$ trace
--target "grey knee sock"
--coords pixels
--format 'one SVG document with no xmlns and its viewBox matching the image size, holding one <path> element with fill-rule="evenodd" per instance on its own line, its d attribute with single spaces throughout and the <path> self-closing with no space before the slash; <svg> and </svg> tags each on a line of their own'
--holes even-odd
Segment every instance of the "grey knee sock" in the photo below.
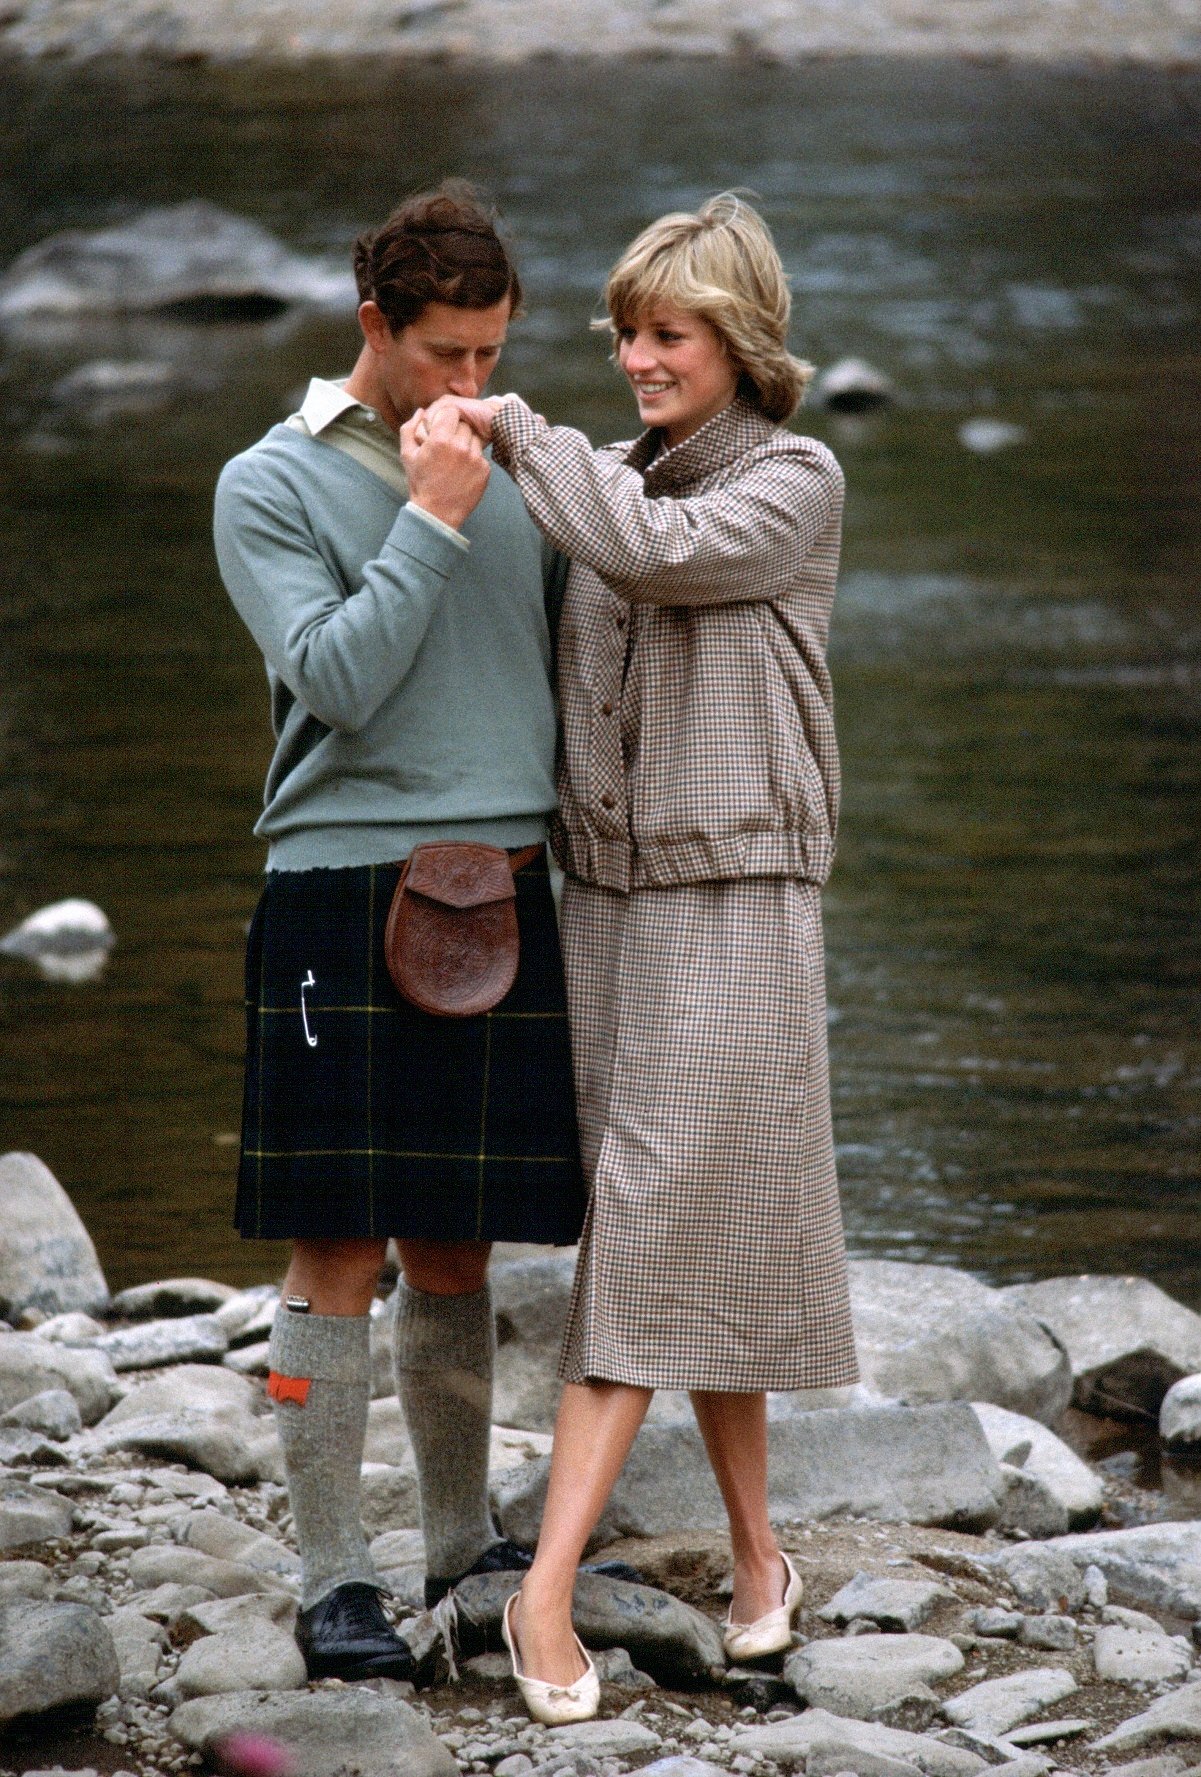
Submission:
<svg viewBox="0 0 1201 1777">
<path fill-rule="evenodd" d="M 369 1317 L 300 1314 L 280 1304 L 275 1316 L 269 1347 L 270 1387 L 284 1457 L 294 1527 L 302 1563 L 302 1607 L 308 1608 L 337 1586 L 350 1580 L 378 1584 L 361 1525 L 360 1476 L 370 1390 Z"/>
<path fill-rule="evenodd" d="M 494 1331 L 490 1289 L 458 1296 L 435 1295 L 410 1289 L 402 1280 L 398 1283 L 395 1359 L 398 1391 L 412 1441 L 419 1480 L 427 1575 L 450 1579 L 461 1575 L 497 1537 L 488 1505 L 488 1462 L 490 1442 Z"/>
</svg>

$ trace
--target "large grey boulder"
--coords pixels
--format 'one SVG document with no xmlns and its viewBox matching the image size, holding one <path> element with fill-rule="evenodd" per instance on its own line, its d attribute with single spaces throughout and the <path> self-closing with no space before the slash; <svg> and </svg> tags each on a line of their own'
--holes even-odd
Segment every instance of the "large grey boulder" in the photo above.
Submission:
<svg viewBox="0 0 1201 1777">
<path fill-rule="evenodd" d="M 784 1676 L 802 1703 L 825 1709 L 836 1715 L 871 1721 L 919 1687 L 956 1675 L 964 1666 L 963 1654 L 948 1640 L 919 1634 L 865 1634 L 856 1636 L 813 1641 L 790 1655 L 785 1661 Z"/>
<path fill-rule="evenodd" d="M 212 1313 L 241 1295 L 233 1286 L 206 1279 L 186 1277 L 161 1280 L 132 1286 L 118 1293 L 112 1300 L 112 1312 L 116 1316 L 133 1320 L 180 1317 Z"/>
<path fill-rule="evenodd" d="M 277 1433 L 262 1390 L 257 1384 L 220 1366 L 182 1364 L 166 1375 L 133 1389 L 89 1435 L 89 1449 L 100 1455 L 123 1449 L 182 1462 L 230 1485 L 283 1480 L 283 1463 Z"/>
<path fill-rule="evenodd" d="M 895 1407 L 816 1411 L 773 1423 L 769 1444 L 769 1508 L 774 1521 L 820 1519 L 842 1514 L 975 1531 L 995 1523 L 1003 1495 L 1002 1477 L 970 1405 L 956 1402 L 917 1408 Z M 594 1536 L 594 1547 L 624 1536 L 655 1536 L 680 1528 L 719 1529 L 726 1525 L 725 1511 L 696 1425 L 644 1425 L 609 1499 Z M 504 1533 L 527 1547 L 535 1544 L 545 1497 L 547 1462 L 532 1462 L 496 1493 Z"/>
<path fill-rule="evenodd" d="M 120 1674 L 117 1655 L 104 1621 L 94 1610 L 82 1604 L 41 1602 L 18 1598 L 0 1601 L 0 1726 L 23 1716 L 35 1716 L 63 1706 L 101 1702 L 117 1690 Z"/>
<path fill-rule="evenodd" d="M 1146 1711 L 1120 1724 L 1118 1728 L 1094 1743 L 1093 1750 L 1121 1755 L 1155 1745 L 1176 1742 L 1201 1743 L 1201 1682 L 1193 1682 L 1157 1699 Z M 1195 1762 L 1195 1744 L 1184 1747 L 1189 1759 Z"/>
<path fill-rule="evenodd" d="M 838 1716 L 821 1708 L 809 1708 L 800 1715 L 735 1732 L 728 1743 L 729 1754 L 768 1758 L 787 1769 L 809 1769 L 809 1759 L 820 1759 L 823 1772 L 840 1770 L 858 1773 L 881 1768 L 868 1762 L 875 1759 L 895 1760 L 916 1769 L 926 1777 L 976 1777 L 990 1761 L 973 1752 L 932 1737 Z M 826 1762 L 823 1754 L 835 1752 L 838 1762 Z"/>
<path fill-rule="evenodd" d="M 10 1476 L 0 1476 L 0 1551 L 24 1548 L 69 1535 L 73 1523 L 74 1509 L 69 1501 L 47 1488 L 31 1486 Z"/>
<path fill-rule="evenodd" d="M 29 1334 L 1 1333 L 0 1338 L 0 1411 L 5 1411 L 45 1391 L 64 1388 L 74 1397 L 85 1425 L 92 1425 L 110 1410 L 120 1396 L 121 1388 L 109 1359 L 97 1352 L 59 1345 Z"/>
<path fill-rule="evenodd" d="M 1172 1385 L 1163 1399 L 1159 1415 L 1159 1429 L 1161 1441 L 1168 1450 L 1183 1454 L 1195 1454 L 1201 1452 L 1201 1372 L 1182 1379 Z"/>
<path fill-rule="evenodd" d="M 273 1692 L 299 1689 L 306 1681 L 305 1661 L 291 1632 L 266 1620 L 247 1620 L 195 1641 L 184 1653 L 174 1676 L 173 1689 L 178 1698 L 191 1698 L 253 1689 Z"/>
<path fill-rule="evenodd" d="M 421 1522 L 419 1488 L 415 1464 L 411 1461 L 403 1467 L 376 1463 L 363 1463 L 360 1484 L 360 1513 L 365 1533 L 370 1539 L 385 1532 L 417 1527 Z"/>
<path fill-rule="evenodd" d="M 857 1260 L 848 1266 L 856 1340 L 863 1382 L 881 1394 L 910 1405 L 957 1400 L 990 1402 L 1051 1425 L 1071 1399 L 1071 1374 L 1063 1349 L 1030 1312 L 1001 1292 L 956 1269 L 883 1260 Z"/>
<path fill-rule="evenodd" d="M 1073 1402 L 1083 1410 L 1113 1417 L 1142 1419 L 1156 1414 L 1168 1389 L 1181 1378 L 1201 1370 L 1201 1316 L 1178 1303 L 1149 1280 L 1137 1277 L 1080 1275 L 1012 1286 L 998 1292 L 1008 1301 L 1032 1314 L 1053 1333 L 1067 1351 L 1074 1379 Z"/>
<path fill-rule="evenodd" d="M 292 1777 L 337 1777 L 352 1770 L 359 1777 L 458 1777 L 459 1765 L 419 1713 L 404 1702 L 353 1686 L 329 1690 L 269 1693 L 246 1691 L 191 1700 L 175 1709 L 168 1723 L 171 1734 L 187 1749 L 212 1757 L 223 1740 L 240 1731 L 265 1736 L 281 1742 L 290 1757 Z"/>
<path fill-rule="evenodd" d="M 103 1311 L 109 1303 L 109 1290 L 93 1244 L 68 1195 L 43 1162 L 30 1153 L 11 1152 L 0 1157 L 0 1202 L 3 1206 L 4 1235 L 0 1245 L 0 1317 L 12 1320 L 29 1307 L 49 1316 L 70 1310 Z"/>
<path fill-rule="evenodd" d="M 573 1591 L 573 1622 L 582 1640 L 591 1648 L 624 1647 L 636 1668 L 649 1674 L 661 1684 L 684 1687 L 706 1684 L 726 1666 L 720 1630 L 710 1618 L 665 1591 L 580 1572 Z M 461 1582 L 455 1589 L 457 1610 L 471 1647 L 500 1647 L 500 1621 L 505 1602 L 521 1581 L 520 1573 L 475 1576 Z"/>
<path fill-rule="evenodd" d="M 1084 1573 L 1089 1566 L 1096 1566 L 1105 1578 L 1111 1594 L 1116 1591 L 1141 1604 L 1193 1621 L 1201 1618 L 1201 1540 L 1195 1522 L 1167 1522 L 1111 1531 L 1101 1531 L 1060 1537 L 1041 1545 L 1028 1544 L 984 1558 L 987 1564 L 1004 1572 L 1023 1600 L 1043 1609 L 1065 1595 L 1073 1609 L 1084 1599 Z M 1064 1577 L 1075 1580 L 1070 1591 Z M 1045 1592 L 1039 1585 L 1046 1575 Z"/>
<path fill-rule="evenodd" d="M 576 1264 L 574 1248 L 551 1253 L 539 1254 L 494 1264 L 490 1274 L 497 1334 L 494 1386 L 494 1419 L 501 1424 L 547 1432 L 552 1430 L 560 1391 L 556 1368 Z"/>
<path fill-rule="evenodd" d="M 297 303 L 350 307 L 354 300 L 353 286 L 343 269 L 333 270 L 289 250 L 258 224 L 198 199 L 148 210 L 128 220 L 95 230 L 71 229 L 51 236 L 20 254 L 0 279 L 0 322 L 44 314 L 87 320 L 98 316 L 195 306 L 199 313 L 264 314 Z"/>
<path fill-rule="evenodd" d="M 990 1403 L 974 1402 L 973 1407 L 996 1461 L 1022 1471 L 1063 1514 L 1062 1532 L 1086 1530 L 1098 1520 L 1104 1504 L 1103 1484 L 1097 1475 L 1062 1439 L 1038 1421 Z"/>
<path fill-rule="evenodd" d="M 96 1343 L 96 1348 L 109 1358 L 117 1372 L 135 1370 L 182 1363 L 219 1362 L 229 1349 L 228 1337 L 214 1315 L 206 1313 L 144 1322 L 105 1334 Z"/>
</svg>

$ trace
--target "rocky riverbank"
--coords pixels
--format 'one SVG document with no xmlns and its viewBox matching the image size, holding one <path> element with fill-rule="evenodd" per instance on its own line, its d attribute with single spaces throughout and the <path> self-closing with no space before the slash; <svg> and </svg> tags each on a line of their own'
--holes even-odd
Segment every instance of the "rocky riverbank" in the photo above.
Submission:
<svg viewBox="0 0 1201 1777">
<path fill-rule="evenodd" d="M 573 0 L 345 0 L 335 9 L 315 0 L 85 0 L 18 0 L 0 10 L 0 45 L 23 55 L 87 58 L 130 54 L 185 59 L 231 60 L 252 57 L 297 61 L 333 56 L 412 58 L 464 57 L 513 62 L 547 56 L 736 56 L 785 61 L 832 55 L 956 55 L 1036 59 L 1195 63 L 1201 59 L 1201 24 L 1193 0 L 812 0 L 803 7 L 776 0 L 623 0 L 601 7 L 582 7 Z"/>
<path fill-rule="evenodd" d="M 472 1580 L 459 1588 L 455 1628 L 421 1610 L 422 1555 L 412 1454 L 389 1376 L 390 1297 L 373 1314 L 374 1391 L 363 1474 L 364 1517 L 397 1620 L 420 1662 L 420 1685 L 307 1683 L 293 1638 L 298 1570 L 280 1453 L 262 1381 L 275 1285 L 239 1290 L 203 1279 L 162 1280 L 111 1296 L 85 1230 L 54 1178 L 30 1155 L 0 1159 L 6 1233 L 0 1269 L 0 1691 L 0 1773 L 154 1773 L 223 1765 L 231 1734 L 268 1734 L 289 1749 L 293 1777 L 329 1777 L 350 1758 L 361 1777 L 494 1772 L 500 1777 L 734 1777 L 854 1772 L 866 1777 L 1043 1777 L 1054 1770 L 1170 1777 L 1201 1770 L 1201 1533 L 1197 1516 L 1133 1523 L 1139 1501 L 1111 1467 L 1084 1461 L 1059 1433 L 1097 1415 L 1153 1422 L 1183 1458 L 1201 1449 L 1201 1318 L 1140 1279 L 1068 1278 L 996 1290 L 950 1269 L 872 1261 L 852 1266 L 864 1384 L 829 1398 L 773 1397 L 772 1513 L 807 1585 L 793 1650 L 760 1673 L 725 1668 L 718 1627 L 730 1581 L 720 1505 L 682 1398 L 660 1395 L 600 1528 L 598 1543 L 640 1568 L 645 1586 L 582 1575 L 576 1624 L 600 1657 L 603 1717 L 570 1730 L 537 1728 L 522 1714 L 498 1648 L 506 1576 Z M 493 1275 L 499 1340 L 491 1489 L 504 1532 L 527 1544 L 536 1533 L 555 1396 L 553 1361 L 570 1278 L 570 1253 L 501 1255 Z"/>
</svg>

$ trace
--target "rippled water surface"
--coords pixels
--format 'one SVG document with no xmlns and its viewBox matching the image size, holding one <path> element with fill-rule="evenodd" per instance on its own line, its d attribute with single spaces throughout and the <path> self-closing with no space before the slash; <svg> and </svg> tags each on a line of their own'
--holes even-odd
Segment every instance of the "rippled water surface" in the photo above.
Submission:
<svg viewBox="0 0 1201 1777">
<path fill-rule="evenodd" d="M 513 226 L 530 293 L 499 380 L 606 439 L 632 430 L 630 406 L 587 323 L 607 263 L 648 217 L 736 182 L 759 192 L 796 282 L 797 346 L 817 362 L 863 354 L 896 379 L 898 406 L 874 422 L 807 420 L 844 460 L 851 493 L 833 656 L 847 788 L 839 859 L 827 900 L 835 1104 L 850 1242 L 856 1252 L 959 1263 L 995 1280 L 1085 1269 L 1145 1272 L 1201 1308 L 1201 1041 L 1198 1036 L 1201 664 L 1198 510 L 1201 129 L 1195 77 L 829 62 L 798 70 L 721 65 L 406 71 L 0 70 L 0 265 L 44 235 L 199 196 L 258 221 L 321 264 L 342 262 L 351 237 L 406 189 L 454 170 L 488 178 Z M 263 860 L 251 833 L 269 748 L 262 666 L 225 602 L 209 553 L 210 490 L 221 462 L 285 412 L 309 374 L 344 371 L 355 353 L 348 315 L 290 312 L 267 322 L 201 325 L 163 317 L 7 332 L 0 361 L 0 672 L 0 931 L 42 903 L 81 893 L 106 907 L 120 940 L 102 980 L 70 988 L 0 958 L 0 1141 L 39 1152 L 74 1193 L 114 1285 L 165 1272 L 261 1277 L 279 1252 L 238 1245 L 228 1228 L 240 1086 L 240 951 Z M 101 359 L 169 365 L 172 381 L 134 412 L 80 406 L 55 387 L 73 368 Z M 981 415 L 1022 426 L 1026 442 L 985 456 L 964 449 L 957 428 Z"/>
</svg>

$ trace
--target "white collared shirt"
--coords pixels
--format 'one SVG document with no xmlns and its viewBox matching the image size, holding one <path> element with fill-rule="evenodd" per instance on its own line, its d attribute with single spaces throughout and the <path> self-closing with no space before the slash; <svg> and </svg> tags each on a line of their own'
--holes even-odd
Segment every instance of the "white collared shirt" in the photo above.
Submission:
<svg viewBox="0 0 1201 1777">
<path fill-rule="evenodd" d="M 343 381 L 313 377 L 300 408 L 285 421 L 286 425 L 340 448 L 393 488 L 419 518 L 440 530 L 464 550 L 470 550 L 470 543 L 459 531 L 410 501 L 407 477 L 399 458 L 396 436 L 378 412 L 347 393 Z"/>
</svg>

